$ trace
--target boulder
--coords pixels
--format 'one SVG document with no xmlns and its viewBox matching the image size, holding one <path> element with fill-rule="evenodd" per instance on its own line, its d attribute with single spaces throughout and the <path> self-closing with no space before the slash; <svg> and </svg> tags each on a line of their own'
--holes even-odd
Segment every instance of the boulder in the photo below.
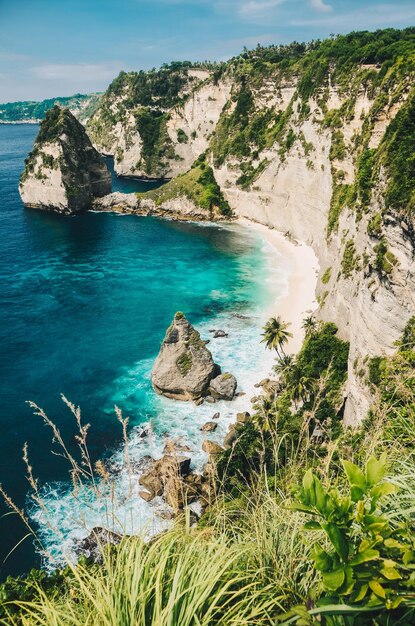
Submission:
<svg viewBox="0 0 415 626">
<path fill-rule="evenodd" d="M 238 434 L 241 429 L 242 431 L 242 425 L 240 424 L 231 424 L 229 427 L 229 431 L 225 437 L 224 440 L 223 444 L 225 448 L 226 449 L 231 448 L 233 444 L 238 438 L 239 434 Z"/>
<path fill-rule="evenodd" d="M 202 432 L 213 432 L 217 429 L 218 425 L 217 422 L 216 422 L 211 421 L 204 424 L 201 429 Z"/>
<path fill-rule="evenodd" d="M 33 148 L 25 161 L 25 168 L 20 178 L 19 192 L 25 206 L 58 212 L 64 214 L 74 214 L 91 208 L 94 198 L 103 196 L 111 192 L 111 175 L 103 158 L 92 145 L 82 125 L 69 110 L 55 105 L 46 115 L 40 126 Z"/>
<path fill-rule="evenodd" d="M 169 439 L 166 443 L 163 450 L 163 455 L 175 455 L 179 452 L 190 452 L 191 448 L 187 445 L 182 443 L 178 440 Z"/>
<path fill-rule="evenodd" d="M 209 391 L 212 397 L 217 399 L 232 400 L 234 397 L 236 391 L 237 383 L 235 376 L 229 373 L 223 373 L 216 377 L 210 382 Z"/>
<path fill-rule="evenodd" d="M 204 440 L 202 446 L 202 450 L 210 455 L 214 456 L 224 451 L 224 448 L 217 443 L 209 440 Z"/>
<path fill-rule="evenodd" d="M 213 420 L 219 419 L 220 417 L 220 412 L 216 412 L 212 417 Z"/>
<path fill-rule="evenodd" d="M 201 340 L 200 335 L 188 321 L 182 312 L 177 312 L 172 323 L 167 331 L 154 365 L 152 373 L 152 381 L 155 391 L 170 398 L 184 400 L 196 400 L 205 394 L 208 389 L 211 379 L 217 375 L 218 369 L 209 350 L 205 347 L 205 342 Z"/>
<path fill-rule="evenodd" d="M 151 495 L 151 499 L 157 496 L 163 496 L 168 479 L 173 478 L 187 476 L 190 471 L 191 458 L 187 457 L 181 457 L 173 455 L 165 455 L 162 459 L 152 462 L 148 471 L 140 476 L 139 480 L 139 484 L 143 486 Z"/>
<path fill-rule="evenodd" d="M 110 545 L 117 545 L 122 541 L 122 536 L 119 534 L 102 527 L 94 527 L 87 537 L 77 542 L 76 549 L 77 556 L 85 556 L 91 559 L 96 563 L 101 563 L 103 559 L 102 553 L 105 546 Z"/>
<path fill-rule="evenodd" d="M 223 338 L 229 336 L 227 335 L 229 334 L 222 330 L 218 330 L 214 332 L 213 338 Z"/>
<path fill-rule="evenodd" d="M 254 385 L 255 388 L 259 388 L 262 387 L 268 383 L 270 379 L 268 378 L 264 378 L 259 382 Z"/>
<path fill-rule="evenodd" d="M 149 502 L 154 499 L 155 495 L 154 492 L 145 491 L 141 490 L 140 492 L 139 490 L 139 496 L 144 500 L 147 502 Z"/>
<path fill-rule="evenodd" d="M 241 413 L 237 413 L 236 418 L 238 423 L 243 424 L 247 423 L 249 421 L 250 417 L 250 413 L 248 412 L 239 412 Z"/>
</svg>

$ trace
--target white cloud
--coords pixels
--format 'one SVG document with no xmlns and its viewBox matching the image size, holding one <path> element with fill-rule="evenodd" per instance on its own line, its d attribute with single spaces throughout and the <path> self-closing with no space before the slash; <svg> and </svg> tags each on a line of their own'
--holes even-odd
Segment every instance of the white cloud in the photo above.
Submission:
<svg viewBox="0 0 415 626">
<path fill-rule="evenodd" d="M 295 18 L 290 20 L 290 26 L 323 26 L 332 28 L 344 32 L 354 29 L 358 25 L 359 29 L 370 29 L 384 27 L 409 22 L 415 20 L 415 6 L 409 6 L 406 4 L 387 4 L 385 3 L 361 8 L 353 11 L 339 14 L 315 18 L 307 18 L 303 19 Z"/>
<path fill-rule="evenodd" d="M 95 63 L 60 64 L 44 64 L 32 67 L 30 71 L 33 76 L 39 79 L 46 80 L 51 80 L 70 81 L 84 83 L 102 81 L 108 81 L 115 77 L 121 69 L 125 69 L 124 65 L 120 62 Z"/>
<path fill-rule="evenodd" d="M 328 4 L 325 3 L 324 0 L 310 0 L 312 8 L 320 12 L 328 12 L 332 10 L 332 6 Z"/>
<path fill-rule="evenodd" d="M 243 2 L 239 5 L 237 10 L 238 14 L 242 17 L 257 17 L 273 9 L 279 5 L 283 4 L 286 0 L 250 0 Z"/>
<path fill-rule="evenodd" d="M 271 19 L 275 18 L 276 13 L 275 10 L 278 6 L 285 4 L 291 0 L 214 0 L 212 4 L 214 11 L 220 14 L 224 14 L 233 15 L 242 20 L 257 23 L 262 23 L 266 24 Z"/>
</svg>

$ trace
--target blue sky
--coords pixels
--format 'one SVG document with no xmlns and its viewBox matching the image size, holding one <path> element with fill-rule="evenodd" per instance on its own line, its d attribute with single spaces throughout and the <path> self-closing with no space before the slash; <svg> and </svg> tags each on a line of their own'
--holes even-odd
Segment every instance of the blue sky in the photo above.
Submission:
<svg viewBox="0 0 415 626">
<path fill-rule="evenodd" d="M 244 46 L 253 47 L 257 44 L 287 43 L 293 40 L 302 41 L 355 30 L 415 25 L 415 0 L 131 0 L 0 0 L 0 102 L 28 99 L 37 99 L 103 90 L 121 69 L 147 69 L 172 60 L 224 60 L 240 52 Z"/>
</svg>

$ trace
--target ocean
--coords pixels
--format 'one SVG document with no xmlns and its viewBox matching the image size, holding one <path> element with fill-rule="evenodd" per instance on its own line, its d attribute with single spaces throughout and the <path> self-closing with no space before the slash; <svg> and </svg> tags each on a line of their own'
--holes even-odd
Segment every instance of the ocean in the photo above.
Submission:
<svg viewBox="0 0 415 626">
<path fill-rule="evenodd" d="M 237 411 L 247 409 L 256 390 L 254 384 L 269 372 L 273 359 L 260 342 L 261 329 L 278 297 L 286 290 L 287 267 L 283 257 L 246 226 L 185 223 L 142 217 L 90 212 L 73 218 L 23 208 L 18 193 L 18 179 L 37 132 L 37 125 L 0 125 L 0 429 L 0 482 L 19 507 L 24 507 L 30 524 L 37 530 L 44 552 L 28 537 L 4 560 L 27 532 L 16 514 L 0 517 L 0 551 L 1 577 L 18 574 L 40 565 L 52 569 L 76 557 L 76 544 L 93 526 L 106 525 L 118 530 L 153 533 L 166 525 L 159 500 L 146 504 L 137 493 L 141 459 L 146 455 L 159 457 L 168 438 L 178 438 L 190 447 L 193 467 L 200 470 L 207 457 L 201 450 L 202 436 L 200 428 L 215 412 L 220 411 L 219 428 L 209 438 L 221 442 Z M 182 310 L 202 335 L 222 369 L 236 374 L 241 395 L 235 401 L 201 405 L 164 399 L 153 392 L 150 380 L 151 368 L 167 328 L 177 310 Z M 76 454 L 76 420 L 61 398 L 61 394 L 82 409 L 82 422 L 90 424 L 88 436 L 92 460 L 105 459 L 111 470 L 111 490 L 104 481 L 94 490 L 88 482 L 74 493 L 67 462 L 50 451 L 58 451 L 50 429 L 26 402 L 36 402 L 57 425 L 71 453 Z M 30 497 L 21 450 L 26 442 L 44 506 L 39 506 Z M 129 419 L 128 436 L 129 472 L 125 466 L 125 446 L 120 425 L 113 409 L 116 404 Z M 152 184 L 114 178 L 113 191 L 145 191 Z M 229 335 L 224 338 L 212 339 L 212 329 L 224 329 Z M 151 434 L 142 437 L 146 425 Z M 9 510 L 1 503 L 2 514 Z"/>
</svg>

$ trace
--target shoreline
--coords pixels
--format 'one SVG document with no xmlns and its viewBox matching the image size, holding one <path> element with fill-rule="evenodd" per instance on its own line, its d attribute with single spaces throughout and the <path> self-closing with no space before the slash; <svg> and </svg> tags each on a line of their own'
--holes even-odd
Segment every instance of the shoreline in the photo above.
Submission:
<svg viewBox="0 0 415 626">
<path fill-rule="evenodd" d="M 292 242 L 281 232 L 258 222 L 253 221 L 243 217 L 239 217 L 237 223 L 258 233 L 264 241 L 274 248 L 284 259 L 288 266 L 288 271 L 286 291 L 277 298 L 269 312 L 269 317 L 280 315 L 283 320 L 290 323 L 289 331 L 293 333 L 293 337 L 287 342 L 287 352 L 296 353 L 300 350 L 304 336 L 302 325 L 303 319 L 314 312 L 319 307 L 316 298 L 316 290 L 319 264 L 312 247 L 302 242 Z"/>
</svg>

